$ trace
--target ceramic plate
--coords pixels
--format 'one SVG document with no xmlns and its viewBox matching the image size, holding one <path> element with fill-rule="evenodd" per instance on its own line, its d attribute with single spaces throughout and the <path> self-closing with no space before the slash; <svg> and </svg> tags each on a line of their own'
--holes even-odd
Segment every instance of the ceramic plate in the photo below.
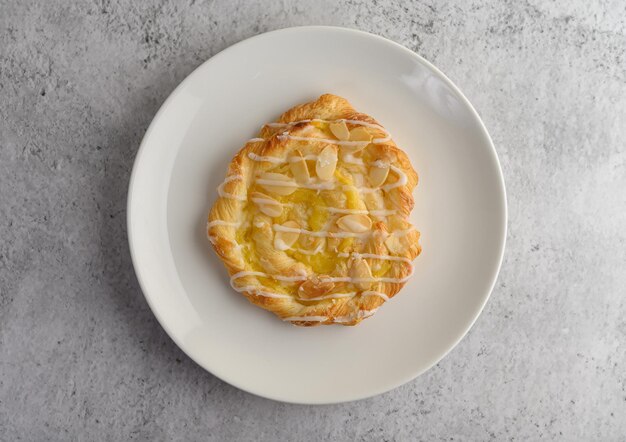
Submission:
<svg viewBox="0 0 626 442">
<path fill-rule="evenodd" d="M 300 403 L 330 403 L 354 400 L 382 393 L 409 381 L 434 365 L 459 342 L 479 315 L 495 283 L 504 250 L 506 227 L 506 204 L 503 178 L 495 150 L 481 119 L 461 92 L 438 70 L 415 53 L 384 38 L 355 30 L 327 27 L 299 27 L 270 32 L 238 43 L 208 60 L 184 80 L 163 105 L 147 131 L 137 155 L 130 184 L 128 204 L 128 234 L 134 266 L 145 297 L 162 326 L 181 349 L 202 367 L 230 384 L 252 393 L 277 400 Z M 422 234 L 422 254 L 415 260 L 415 274 L 400 293 L 373 316 L 355 327 L 329 326 L 298 328 L 255 306 L 229 287 L 227 273 L 206 239 L 206 216 L 232 157 L 258 129 L 290 107 L 314 99 L 325 92 L 346 97 L 356 109 L 374 117 L 389 130 L 397 144 L 407 152 L 420 177 L 412 221 Z"/>
</svg>

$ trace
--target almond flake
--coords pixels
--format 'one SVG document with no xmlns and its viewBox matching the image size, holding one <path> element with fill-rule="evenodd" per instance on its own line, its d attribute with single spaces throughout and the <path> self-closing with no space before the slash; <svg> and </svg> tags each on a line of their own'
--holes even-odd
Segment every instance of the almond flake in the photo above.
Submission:
<svg viewBox="0 0 626 442">
<path fill-rule="evenodd" d="M 338 219 L 336 223 L 341 230 L 351 232 L 358 233 L 362 233 L 367 231 L 371 229 L 372 225 L 371 219 L 367 215 L 361 214 L 353 214 L 349 215 L 346 215 Z"/>
<path fill-rule="evenodd" d="M 290 160 L 290 168 L 293 174 L 296 181 L 304 183 L 308 182 L 310 180 L 310 176 L 306 162 L 302 154 L 299 150 L 295 150 L 291 159 Z"/>
<path fill-rule="evenodd" d="M 261 212 L 268 216 L 273 217 L 277 217 L 281 215 L 283 207 L 281 203 L 275 200 L 275 199 L 260 192 L 254 192 L 250 195 L 251 201 L 255 203 Z"/>
<path fill-rule="evenodd" d="M 274 247 L 278 250 L 283 251 L 288 249 L 297 241 L 299 236 L 299 232 L 290 232 L 276 231 L 274 238 Z M 294 221 L 288 221 L 283 224 L 283 226 L 293 229 L 301 229 L 298 223 Z"/>
<path fill-rule="evenodd" d="M 331 180 L 334 174 L 338 160 L 336 147 L 332 145 L 327 145 L 321 152 L 318 156 L 316 164 L 316 173 L 319 179 L 323 181 L 327 181 Z"/>
<path fill-rule="evenodd" d="M 265 189 L 278 195 L 284 196 L 292 194 L 297 188 L 296 183 L 288 176 L 278 173 L 264 172 L 266 173 L 261 174 L 257 182 Z"/>
<path fill-rule="evenodd" d="M 349 140 L 350 144 L 342 144 L 341 147 L 343 153 L 349 154 L 353 154 L 362 150 L 371 142 L 372 136 L 364 127 L 358 127 L 351 130 L 350 133 Z"/>
<path fill-rule="evenodd" d="M 350 133 L 346 124 L 343 120 L 342 120 L 329 124 L 329 128 L 331 132 L 338 140 L 345 141 L 349 139 Z"/>
<path fill-rule="evenodd" d="M 400 255 L 404 253 L 406 249 L 403 244 L 401 238 L 394 234 L 390 234 L 385 240 L 385 244 L 390 252 L 397 255 Z"/>
<path fill-rule="evenodd" d="M 367 262 L 361 258 L 356 258 L 352 263 L 350 270 L 350 277 L 355 280 L 353 283 L 358 289 L 363 290 L 368 290 L 372 283 L 372 275 L 370 267 Z"/>
<path fill-rule="evenodd" d="M 329 293 L 334 288 L 335 284 L 329 280 L 328 282 L 327 277 L 315 275 L 303 282 L 298 289 L 298 297 L 303 299 L 307 299 L 318 298 L 323 296 Z"/>
<path fill-rule="evenodd" d="M 352 141 L 363 141 L 363 142 L 367 141 L 368 143 L 372 141 L 372 136 L 365 128 L 361 126 L 362 127 L 357 127 L 352 129 L 350 132 L 349 140 Z"/>
<path fill-rule="evenodd" d="M 386 180 L 388 176 L 390 167 L 389 165 L 382 162 L 375 162 L 371 167 L 368 175 L 369 181 L 371 186 L 376 188 L 381 186 Z"/>
</svg>

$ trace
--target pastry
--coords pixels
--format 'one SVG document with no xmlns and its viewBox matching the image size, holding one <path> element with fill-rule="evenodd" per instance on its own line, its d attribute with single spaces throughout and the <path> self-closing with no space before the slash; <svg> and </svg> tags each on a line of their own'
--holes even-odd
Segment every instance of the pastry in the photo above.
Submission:
<svg viewBox="0 0 626 442">
<path fill-rule="evenodd" d="M 387 131 L 370 116 L 357 112 L 344 98 L 326 93 L 313 102 L 296 106 L 283 114 L 277 121 L 263 126 L 257 138 L 250 139 L 231 161 L 225 179 L 218 188 L 218 198 L 208 216 L 207 236 L 229 272 L 232 289 L 246 296 L 252 303 L 272 312 L 285 321 L 301 326 L 328 324 L 355 325 L 372 314 L 402 288 L 413 272 L 412 261 L 420 254 L 419 233 L 407 219 L 414 205 L 412 191 L 419 180 L 406 154 L 395 145 Z"/>
</svg>

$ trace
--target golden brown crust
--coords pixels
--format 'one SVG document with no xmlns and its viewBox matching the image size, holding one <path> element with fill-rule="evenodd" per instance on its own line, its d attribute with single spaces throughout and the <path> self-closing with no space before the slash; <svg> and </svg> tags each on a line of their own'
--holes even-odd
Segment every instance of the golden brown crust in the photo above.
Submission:
<svg viewBox="0 0 626 442">
<path fill-rule="evenodd" d="M 412 192 L 419 179 L 406 154 L 396 146 L 382 127 L 370 116 L 355 111 L 346 99 L 326 93 L 313 102 L 296 106 L 283 114 L 277 121 L 262 128 L 257 139 L 250 140 L 231 161 L 225 181 L 218 190 L 220 195 L 209 213 L 208 237 L 228 270 L 234 287 L 255 304 L 296 325 L 305 326 L 337 323 L 354 326 L 367 317 L 402 288 L 412 271 L 411 261 L 420 253 L 419 232 L 410 225 L 408 218 L 414 204 Z"/>
</svg>

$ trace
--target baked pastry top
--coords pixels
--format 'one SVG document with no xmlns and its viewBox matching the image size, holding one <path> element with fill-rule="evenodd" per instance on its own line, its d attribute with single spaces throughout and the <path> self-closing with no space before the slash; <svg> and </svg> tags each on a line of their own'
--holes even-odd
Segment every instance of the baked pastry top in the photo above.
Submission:
<svg viewBox="0 0 626 442">
<path fill-rule="evenodd" d="M 331 324 L 355 325 L 373 313 L 401 289 L 413 272 L 412 261 L 420 254 L 419 233 L 407 220 L 414 204 L 412 191 L 419 180 L 406 154 L 395 145 L 387 131 L 370 116 L 357 112 L 346 99 L 326 93 L 315 101 L 297 106 L 284 113 L 277 122 L 265 124 L 256 138 L 249 140 L 230 163 L 226 178 L 218 188 L 219 197 L 209 213 L 207 231 L 208 237 L 231 276 L 231 286 L 255 304 L 296 325 L 304 326 Z"/>
</svg>

